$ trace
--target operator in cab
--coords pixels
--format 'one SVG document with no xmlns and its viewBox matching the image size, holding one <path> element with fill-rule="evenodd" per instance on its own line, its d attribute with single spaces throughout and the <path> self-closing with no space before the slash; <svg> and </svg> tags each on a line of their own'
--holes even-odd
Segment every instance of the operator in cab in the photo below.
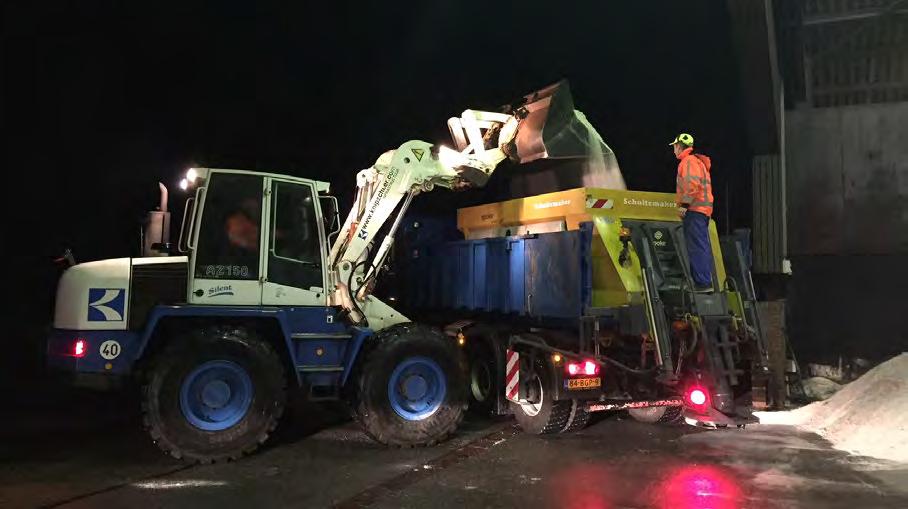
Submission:
<svg viewBox="0 0 908 509">
<path fill-rule="evenodd" d="M 669 144 L 673 149 L 675 157 L 679 160 L 676 182 L 676 204 L 683 223 L 683 228 L 690 260 L 691 275 L 694 283 L 694 291 L 704 293 L 713 292 L 712 271 L 714 265 L 710 243 L 708 226 L 713 209 L 713 197 L 710 175 L 711 163 L 709 157 L 694 152 L 694 137 L 687 133 L 681 133 Z"/>
<path fill-rule="evenodd" d="M 230 250 L 238 250 L 242 252 L 258 254 L 259 244 L 259 230 L 261 211 L 261 203 L 253 198 L 247 198 L 227 218 L 225 222 L 225 231 Z"/>
</svg>

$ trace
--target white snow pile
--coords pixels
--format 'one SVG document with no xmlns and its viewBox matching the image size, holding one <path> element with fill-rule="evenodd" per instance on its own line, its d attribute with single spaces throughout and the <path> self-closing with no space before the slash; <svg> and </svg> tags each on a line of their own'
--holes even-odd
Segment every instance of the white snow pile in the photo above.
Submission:
<svg viewBox="0 0 908 509">
<path fill-rule="evenodd" d="M 846 385 L 829 399 L 786 412 L 756 412 L 762 424 L 779 424 L 796 425 L 819 434 L 831 442 L 836 448 L 857 454 L 908 463 L 908 353 L 904 353 L 874 368 L 856 380 Z"/>
</svg>

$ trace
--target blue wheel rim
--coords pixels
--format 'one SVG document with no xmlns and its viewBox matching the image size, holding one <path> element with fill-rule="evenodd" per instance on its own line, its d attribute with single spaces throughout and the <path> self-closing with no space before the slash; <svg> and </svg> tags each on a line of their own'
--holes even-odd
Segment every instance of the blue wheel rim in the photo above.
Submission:
<svg viewBox="0 0 908 509">
<path fill-rule="evenodd" d="M 212 360 L 201 364 L 186 376 L 180 388 L 180 404 L 183 415 L 193 426 L 206 431 L 220 431 L 230 428 L 243 419 L 251 405 L 253 394 L 253 385 L 248 372 L 242 367 L 234 362 L 223 360 Z"/>
<path fill-rule="evenodd" d="M 393 409 L 399 416 L 408 421 L 417 421 L 425 419 L 434 414 L 440 407 L 446 397 L 446 384 L 443 372 L 438 363 L 428 357 L 410 357 L 399 363 L 391 374 L 388 384 L 388 393 L 390 402 Z"/>
</svg>

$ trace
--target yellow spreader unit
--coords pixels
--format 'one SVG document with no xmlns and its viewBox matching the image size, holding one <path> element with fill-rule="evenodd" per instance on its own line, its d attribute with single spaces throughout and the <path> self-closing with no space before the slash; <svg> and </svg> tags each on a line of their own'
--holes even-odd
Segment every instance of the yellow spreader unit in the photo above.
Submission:
<svg viewBox="0 0 908 509">
<path fill-rule="evenodd" d="M 622 221 L 631 220 L 670 222 L 680 222 L 674 194 L 594 188 L 579 188 L 569 190 L 458 209 L 458 229 L 469 239 L 538 234 L 579 229 L 580 223 L 593 222 L 595 234 L 602 242 L 592 242 L 593 287 L 592 306 L 597 307 L 613 307 L 642 303 L 644 289 L 639 259 L 631 246 L 628 250 L 626 241 L 622 241 Z M 725 281 L 726 275 L 715 223 L 710 221 L 709 230 L 715 268 L 719 282 Z M 629 259 L 622 264 L 619 260 L 624 252 Z"/>
</svg>

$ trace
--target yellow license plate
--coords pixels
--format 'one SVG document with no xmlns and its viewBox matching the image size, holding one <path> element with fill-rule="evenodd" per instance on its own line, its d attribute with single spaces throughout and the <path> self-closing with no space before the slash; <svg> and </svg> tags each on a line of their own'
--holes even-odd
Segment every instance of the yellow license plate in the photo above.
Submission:
<svg viewBox="0 0 908 509">
<path fill-rule="evenodd" d="M 601 386 L 601 379 L 597 377 L 598 378 L 581 378 L 571 379 L 567 380 L 567 388 L 570 390 L 577 390 L 584 389 L 597 388 Z"/>
</svg>

